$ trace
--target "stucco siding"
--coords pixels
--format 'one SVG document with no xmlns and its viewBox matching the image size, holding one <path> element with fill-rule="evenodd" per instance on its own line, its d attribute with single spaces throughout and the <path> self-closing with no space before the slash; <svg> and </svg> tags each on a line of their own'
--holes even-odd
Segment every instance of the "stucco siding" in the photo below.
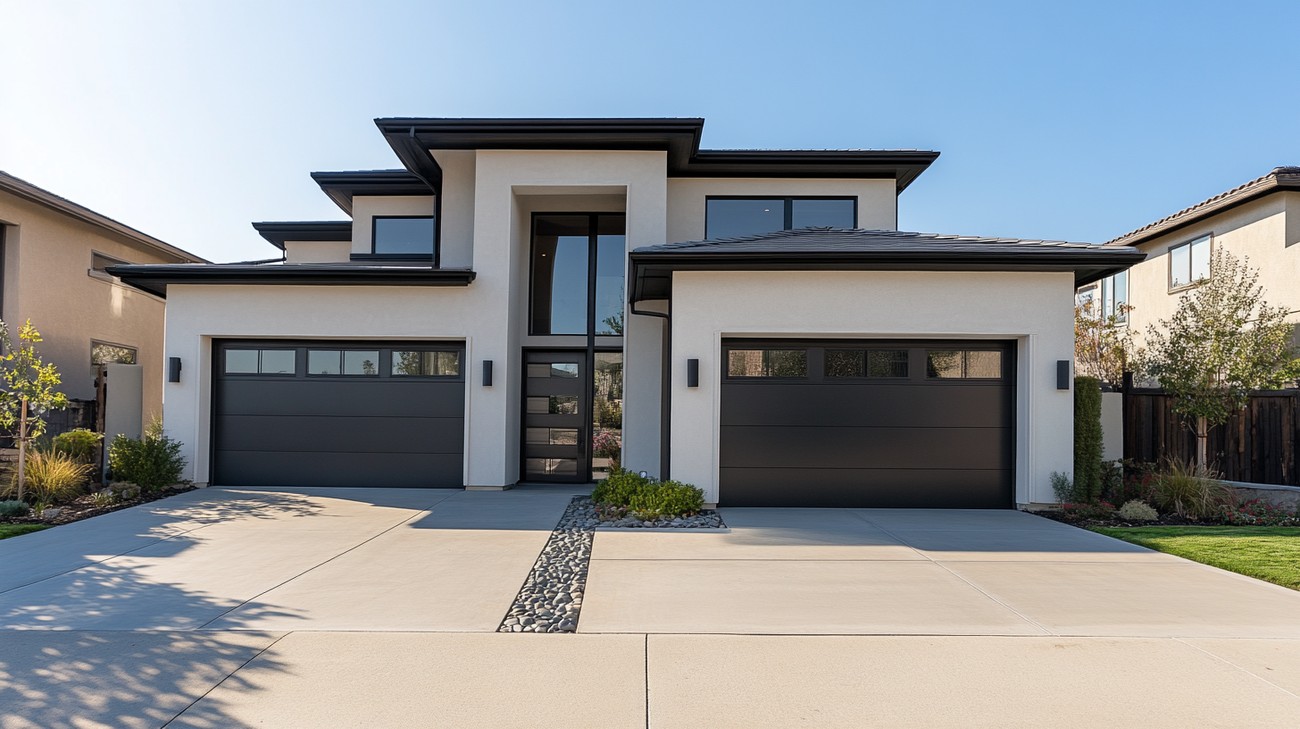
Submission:
<svg viewBox="0 0 1300 729">
<path fill-rule="evenodd" d="M 350 259 L 351 243 L 347 241 L 285 241 L 285 260 L 289 263 L 313 263 L 346 262 Z"/>
<path fill-rule="evenodd" d="M 1050 473 L 1072 471 L 1072 393 L 1056 389 L 1055 361 L 1073 359 L 1072 305 L 1073 276 L 1068 273 L 884 272 L 675 272 L 673 282 L 671 373 L 670 476 L 701 486 L 710 502 L 718 499 L 718 446 L 722 339 L 730 337 L 976 339 L 1014 340 L 1017 346 L 1015 493 L 1018 504 L 1051 503 Z M 700 359 L 700 387 L 686 388 L 686 360 Z"/>
<path fill-rule="evenodd" d="M 896 185 L 894 180 L 760 179 L 707 178 L 672 178 L 667 181 L 668 197 L 668 240 L 672 242 L 705 239 L 705 199 L 710 196 L 856 196 L 858 200 L 857 228 L 866 229 L 893 230 L 897 228 L 896 207 Z"/>
</svg>

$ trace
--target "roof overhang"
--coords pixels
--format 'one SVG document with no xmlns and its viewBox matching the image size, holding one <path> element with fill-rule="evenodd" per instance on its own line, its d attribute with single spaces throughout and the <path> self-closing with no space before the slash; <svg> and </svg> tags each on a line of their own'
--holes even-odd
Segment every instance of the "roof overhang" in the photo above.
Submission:
<svg viewBox="0 0 1300 729">
<path fill-rule="evenodd" d="M 430 149 L 559 150 L 645 150 L 666 152 L 668 177 L 778 177 L 895 179 L 897 192 L 901 192 L 939 156 L 938 152 L 911 150 L 700 150 L 704 119 L 695 118 L 667 119 L 644 118 L 624 119 L 472 119 L 382 118 L 375 122 L 395 152 L 411 172 L 440 184 L 441 170 L 430 154 Z"/>
<path fill-rule="evenodd" d="M 325 286 L 467 286 L 474 281 L 477 273 L 468 269 L 445 269 L 420 266 L 333 264 L 175 264 L 171 265 L 124 265 L 107 267 L 107 272 L 133 287 L 165 298 L 168 285 L 177 284 L 220 285 L 296 285 Z"/>
<path fill-rule="evenodd" d="M 352 234 L 352 221 L 278 221 L 274 222 L 255 222 L 251 225 L 265 239 L 281 250 L 284 250 L 286 241 L 350 241 Z"/>
<path fill-rule="evenodd" d="M 395 170 L 327 171 L 313 172 L 312 177 L 330 199 L 348 214 L 352 213 L 354 197 L 359 195 L 376 196 L 425 196 L 434 194 L 434 188 L 420 177 L 407 170 Z"/>
<path fill-rule="evenodd" d="M 1107 242 L 1106 246 L 1140 246 L 1150 241 L 1277 192 L 1300 191 L 1300 167 L 1277 167 L 1268 174 L 1155 222 Z"/>
</svg>

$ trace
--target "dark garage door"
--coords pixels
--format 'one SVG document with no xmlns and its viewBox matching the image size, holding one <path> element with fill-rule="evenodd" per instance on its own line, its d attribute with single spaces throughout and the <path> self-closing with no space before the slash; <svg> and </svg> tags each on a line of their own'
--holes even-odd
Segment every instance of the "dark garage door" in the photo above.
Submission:
<svg viewBox="0 0 1300 729">
<path fill-rule="evenodd" d="M 1014 348 L 1005 342 L 839 341 L 835 342 L 727 340 L 723 347 L 720 449 L 720 504 L 735 506 L 1004 508 L 1013 507 L 1014 391 Z"/>
<path fill-rule="evenodd" d="M 220 485 L 426 487 L 463 485 L 464 398 L 463 345 L 446 343 L 430 344 L 362 342 L 222 342 L 215 345 L 213 483 Z"/>
</svg>

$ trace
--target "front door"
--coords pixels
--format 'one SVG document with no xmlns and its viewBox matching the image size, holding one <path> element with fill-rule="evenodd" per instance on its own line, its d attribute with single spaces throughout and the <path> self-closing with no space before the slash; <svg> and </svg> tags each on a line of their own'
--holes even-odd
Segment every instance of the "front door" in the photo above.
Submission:
<svg viewBox="0 0 1300 729">
<path fill-rule="evenodd" d="M 523 481 L 542 482 L 584 483 L 590 480 L 590 442 L 588 394 L 591 381 L 587 371 L 587 352 L 582 350 L 565 351 L 525 351 L 525 362 L 523 437 Z"/>
</svg>

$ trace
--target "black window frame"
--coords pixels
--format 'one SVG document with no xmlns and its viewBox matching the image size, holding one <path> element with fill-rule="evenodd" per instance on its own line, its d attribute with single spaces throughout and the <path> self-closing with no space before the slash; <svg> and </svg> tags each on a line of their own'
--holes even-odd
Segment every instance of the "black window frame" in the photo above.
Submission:
<svg viewBox="0 0 1300 729">
<path fill-rule="evenodd" d="M 828 346 L 820 347 L 823 351 L 822 364 L 822 379 L 838 381 L 898 381 L 910 379 L 911 373 L 910 348 L 900 346 L 887 346 L 863 345 L 861 346 Z M 854 351 L 862 353 L 863 375 L 834 375 L 828 372 L 829 364 L 829 359 L 826 354 L 833 351 Z M 872 375 L 870 365 L 870 352 L 903 352 L 903 375 Z"/>
<path fill-rule="evenodd" d="M 599 238 L 600 236 L 598 218 L 615 216 L 623 218 L 624 258 L 626 262 L 627 213 L 623 211 L 573 212 L 552 211 L 533 211 L 530 217 L 528 253 L 527 291 L 528 305 L 528 335 L 538 337 L 587 337 L 593 347 L 595 338 L 622 340 L 623 334 L 607 333 L 597 333 L 596 310 L 596 294 L 598 271 Z M 536 230 L 537 218 L 545 216 L 566 217 L 588 217 L 586 328 L 585 332 L 557 333 L 535 331 L 536 303 L 534 287 L 536 272 Z M 624 273 L 624 308 L 626 312 L 627 279 Z"/>
<path fill-rule="evenodd" d="M 370 252 L 366 254 L 354 254 L 350 257 L 354 260 L 385 260 L 432 261 L 435 268 L 440 266 L 440 250 L 441 222 L 440 205 L 435 204 L 435 211 L 431 214 L 407 215 L 372 215 L 370 222 Z M 376 251 L 378 221 L 388 219 L 430 219 L 433 223 L 433 232 L 432 251 L 428 254 L 404 253 L 381 253 Z"/>
<path fill-rule="evenodd" d="M 224 347 L 220 350 L 221 355 L 219 375 L 223 377 L 259 377 L 294 378 L 299 376 L 299 372 L 304 366 L 305 353 L 300 356 L 298 348 L 290 346 L 276 345 L 266 346 L 240 343 Z M 288 351 L 294 353 L 294 371 L 290 373 L 284 373 L 262 372 L 262 355 L 263 351 Z M 248 350 L 257 352 L 258 372 L 228 372 L 225 354 L 233 350 Z"/>
<path fill-rule="evenodd" d="M 1166 253 L 1167 263 L 1167 281 L 1169 293 L 1177 293 L 1198 285 L 1213 276 L 1213 269 L 1212 264 L 1215 247 L 1215 235 L 1211 232 L 1169 247 Z M 1206 243 L 1209 250 L 1207 261 L 1209 269 L 1207 277 L 1203 279 L 1192 279 L 1192 246 L 1202 242 Z M 1188 248 L 1188 283 L 1174 284 L 1173 255 L 1174 251 L 1183 248 Z"/>
<path fill-rule="evenodd" d="M 730 346 L 724 350 L 723 361 L 725 379 L 736 381 L 807 381 L 812 378 L 813 366 L 808 346 L 774 345 L 757 345 L 755 346 Z M 803 356 L 804 373 L 800 375 L 771 375 L 767 374 L 753 375 L 735 375 L 731 374 L 730 362 L 732 353 L 741 351 L 778 352 L 801 352 Z M 768 366 L 764 356 L 764 368 Z"/>
<path fill-rule="evenodd" d="M 793 230 L 793 201 L 804 200 L 826 201 L 831 200 L 850 200 L 853 204 L 853 226 L 856 230 L 859 219 L 859 195 L 797 195 L 793 196 L 771 195 L 705 195 L 705 208 L 703 238 L 710 239 L 709 230 L 709 202 L 716 200 L 780 200 L 783 204 L 783 231 Z"/>
<path fill-rule="evenodd" d="M 937 346 L 923 346 L 919 350 L 922 354 L 922 365 L 921 378 L 929 383 L 998 383 L 1012 381 L 1015 372 L 1008 370 L 1010 360 L 1008 348 L 975 344 L 954 344 L 950 346 L 944 344 Z M 958 377 L 943 377 L 930 374 L 929 360 L 931 352 L 956 351 L 962 355 L 962 375 Z M 971 352 L 996 352 L 999 356 L 999 374 L 995 377 L 972 377 L 966 375 L 968 364 L 966 355 Z"/>
</svg>

